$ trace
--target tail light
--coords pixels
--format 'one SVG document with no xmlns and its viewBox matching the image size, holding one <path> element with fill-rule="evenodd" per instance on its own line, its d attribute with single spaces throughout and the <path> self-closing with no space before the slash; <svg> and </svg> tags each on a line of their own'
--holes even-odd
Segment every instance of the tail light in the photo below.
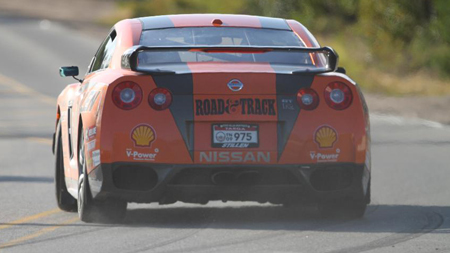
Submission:
<svg viewBox="0 0 450 253">
<path fill-rule="evenodd" d="M 150 93 L 148 98 L 148 102 L 153 109 L 158 110 L 162 110 L 166 109 L 171 105 L 172 101 L 172 96 L 171 92 L 167 89 L 163 88 L 154 88 Z"/>
<path fill-rule="evenodd" d="M 332 108 L 338 110 L 343 110 L 347 108 L 351 105 L 353 97 L 352 93 L 349 87 L 343 83 L 339 82 L 335 82 L 328 84 L 326 88 L 325 87 L 324 95 L 326 103 Z"/>
<path fill-rule="evenodd" d="M 317 93 L 312 89 L 308 88 L 303 88 L 305 89 L 300 89 L 297 94 L 297 101 L 301 109 L 309 110 L 313 110 L 314 109 L 318 106 L 319 102 L 319 97 Z"/>
<path fill-rule="evenodd" d="M 142 99 L 142 91 L 138 84 L 128 81 L 127 82 L 123 82 L 118 84 L 114 89 L 112 93 L 112 96 L 114 104 L 118 107 L 125 110 L 130 110 L 135 108 L 141 103 Z"/>
</svg>

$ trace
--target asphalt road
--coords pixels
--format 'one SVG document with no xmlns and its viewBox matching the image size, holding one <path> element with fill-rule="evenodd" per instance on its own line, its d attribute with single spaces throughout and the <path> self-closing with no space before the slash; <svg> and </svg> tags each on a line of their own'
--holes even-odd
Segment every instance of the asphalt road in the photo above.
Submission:
<svg viewBox="0 0 450 253">
<path fill-rule="evenodd" d="M 420 120 L 410 120 L 389 116 L 371 115 L 373 145 L 372 202 L 364 218 L 357 220 L 320 218 L 312 208 L 287 209 L 280 206 L 233 203 L 224 204 L 215 202 L 205 206 L 181 204 L 162 206 L 156 204 L 144 205 L 130 204 L 125 223 L 120 225 L 88 224 L 79 221 L 76 213 L 58 211 L 54 198 L 53 173 L 54 159 L 50 147 L 54 124 L 56 95 L 72 80 L 58 77 L 58 67 L 62 65 L 78 65 L 85 70 L 100 41 L 58 24 L 37 20 L 0 17 L 0 252 L 281 252 L 450 252 L 450 127 Z"/>
</svg>

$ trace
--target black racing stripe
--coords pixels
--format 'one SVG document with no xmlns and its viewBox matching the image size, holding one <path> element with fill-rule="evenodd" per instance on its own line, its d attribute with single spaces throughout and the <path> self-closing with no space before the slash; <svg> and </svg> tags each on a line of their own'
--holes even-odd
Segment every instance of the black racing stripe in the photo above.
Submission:
<svg viewBox="0 0 450 253">
<path fill-rule="evenodd" d="M 290 26 L 287 23 L 284 19 L 278 18 L 260 17 L 259 18 L 261 25 L 262 28 L 273 29 L 287 30 L 291 30 Z"/>
<path fill-rule="evenodd" d="M 138 19 L 142 22 L 143 28 L 143 30 L 156 29 L 168 28 L 172 28 L 175 26 L 169 17 L 170 16 L 154 16 L 152 17 L 146 17 L 140 18 Z"/>
<path fill-rule="evenodd" d="M 279 71 L 277 71 L 277 67 L 278 66 L 272 65 L 272 67 L 275 71 L 277 73 L 276 78 L 276 89 L 277 95 L 285 94 L 296 95 L 299 89 L 304 88 L 310 87 L 314 79 L 314 75 L 304 74 L 306 75 L 296 74 L 282 74 L 281 75 Z"/>
<path fill-rule="evenodd" d="M 173 98 L 172 104 L 169 108 L 175 121 L 179 131 L 182 136 L 186 146 L 190 154 L 192 161 L 194 156 L 194 126 L 193 91 L 193 79 L 192 74 L 179 74 L 175 75 L 157 75 L 152 77 L 158 87 L 163 87 L 168 89 L 172 92 Z M 185 73 L 191 72 L 185 64 Z"/>
<path fill-rule="evenodd" d="M 311 87 L 314 77 L 313 75 L 303 75 L 281 74 L 276 74 L 276 89 L 277 97 L 278 119 L 277 135 L 278 139 L 277 147 L 278 151 L 278 160 L 280 159 L 296 122 L 299 114 L 301 110 L 296 100 L 296 96 L 299 89 L 309 87 Z M 276 66 L 272 66 L 276 70 Z"/>
</svg>

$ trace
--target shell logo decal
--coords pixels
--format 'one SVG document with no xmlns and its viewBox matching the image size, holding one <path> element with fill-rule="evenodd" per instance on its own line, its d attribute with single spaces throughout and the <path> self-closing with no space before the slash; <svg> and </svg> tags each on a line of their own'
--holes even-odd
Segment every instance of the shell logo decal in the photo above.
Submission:
<svg viewBox="0 0 450 253">
<path fill-rule="evenodd" d="M 337 134 L 336 130 L 329 126 L 325 125 L 320 127 L 316 130 L 316 131 L 314 135 L 314 141 L 318 144 L 319 148 L 332 148 L 335 143 L 337 140 Z"/>
<path fill-rule="evenodd" d="M 149 125 L 144 124 L 140 124 L 133 129 L 131 133 L 131 138 L 133 141 L 136 147 L 150 147 L 152 143 L 156 138 L 156 134 L 154 129 Z"/>
</svg>

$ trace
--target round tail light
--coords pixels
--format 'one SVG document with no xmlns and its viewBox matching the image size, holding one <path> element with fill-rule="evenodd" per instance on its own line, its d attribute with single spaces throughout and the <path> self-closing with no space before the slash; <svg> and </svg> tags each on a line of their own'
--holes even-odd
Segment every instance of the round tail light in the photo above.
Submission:
<svg viewBox="0 0 450 253">
<path fill-rule="evenodd" d="M 338 110 L 343 110 L 347 108 L 351 105 L 353 97 L 352 93 L 350 89 L 346 84 L 339 82 L 335 82 L 328 84 L 326 88 L 325 87 L 324 95 L 326 103 L 332 108 Z"/>
<path fill-rule="evenodd" d="M 126 110 L 130 110 L 135 108 L 141 103 L 142 99 L 142 91 L 138 84 L 128 81 L 117 84 L 112 93 L 112 98 L 115 105 L 120 108 Z"/>
<path fill-rule="evenodd" d="M 154 88 L 150 93 L 148 98 L 148 102 L 153 109 L 158 110 L 164 110 L 168 108 L 171 105 L 172 101 L 172 96 L 171 92 L 167 89 L 163 88 Z"/>
<path fill-rule="evenodd" d="M 297 94 L 297 101 L 301 109 L 310 110 L 316 109 L 319 103 L 319 98 L 317 93 L 312 89 L 308 88 L 303 88 L 305 89 L 300 89 Z"/>
</svg>

